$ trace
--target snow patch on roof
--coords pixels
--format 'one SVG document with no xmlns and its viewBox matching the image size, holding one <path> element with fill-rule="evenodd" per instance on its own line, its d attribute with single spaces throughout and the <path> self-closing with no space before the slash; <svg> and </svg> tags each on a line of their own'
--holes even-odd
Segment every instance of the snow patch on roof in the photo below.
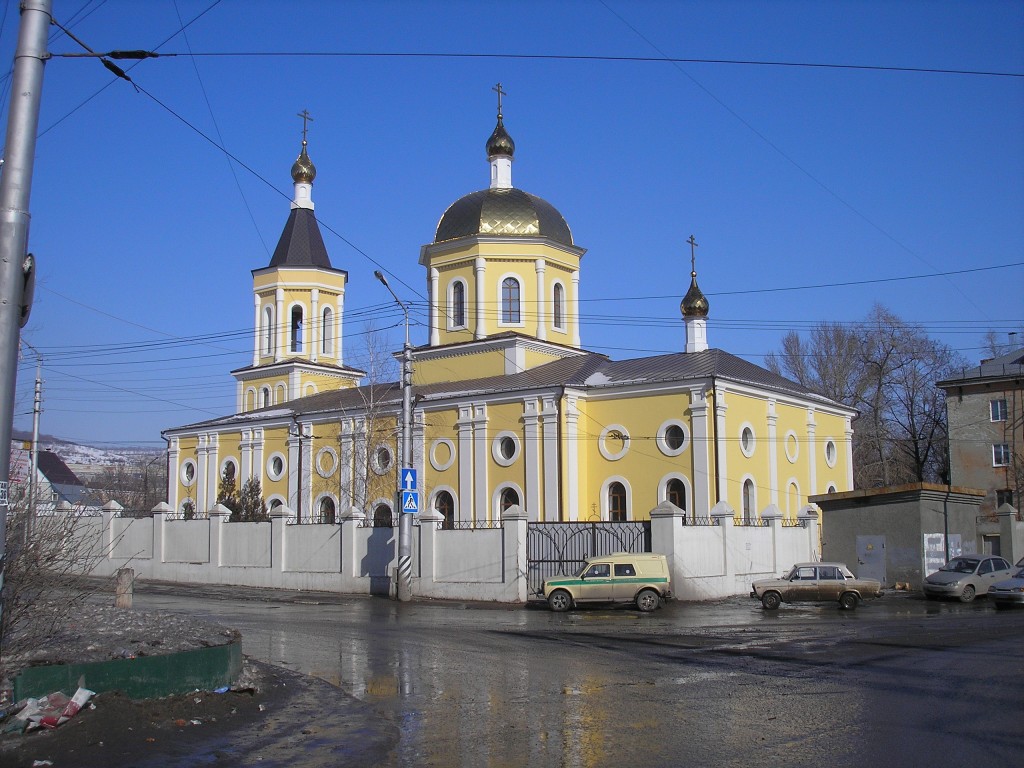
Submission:
<svg viewBox="0 0 1024 768">
<path fill-rule="evenodd" d="M 598 371 L 586 378 L 584 385 L 589 386 L 599 386 L 605 384 L 611 383 L 612 380 L 605 373 Z"/>
</svg>

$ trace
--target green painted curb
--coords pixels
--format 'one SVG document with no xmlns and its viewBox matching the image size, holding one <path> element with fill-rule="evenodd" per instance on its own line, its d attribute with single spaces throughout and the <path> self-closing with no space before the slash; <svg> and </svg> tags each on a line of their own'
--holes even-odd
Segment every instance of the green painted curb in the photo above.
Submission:
<svg viewBox="0 0 1024 768">
<path fill-rule="evenodd" d="M 241 640 L 223 645 L 176 653 L 88 663 L 31 667 L 22 670 L 14 681 L 13 697 L 16 702 L 29 697 L 38 698 L 60 690 L 71 697 L 80 685 L 96 693 L 119 690 L 133 699 L 158 698 L 197 690 L 212 690 L 232 683 L 240 674 L 242 661 Z"/>
</svg>

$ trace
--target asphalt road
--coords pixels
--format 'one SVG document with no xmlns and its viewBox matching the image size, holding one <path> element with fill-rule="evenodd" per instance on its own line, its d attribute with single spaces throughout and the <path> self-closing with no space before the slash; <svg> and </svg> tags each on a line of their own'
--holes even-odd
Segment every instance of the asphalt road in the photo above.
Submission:
<svg viewBox="0 0 1024 768">
<path fill-rule="evenodd" d="M 996 612 L 984 599 L 968 605 L 929 602 L 904 594 L 890 595 L 845 612 L 831 605 L 788 606 L 766 613 L 755 600 L 739 598 L 711 603 L 673 603 L 650 615 L 631 609 L 585 609 L 557 615 L 543 609 L 475 604 L 407 603 L 306 593 L 277 594 L 219 587 L 162 588 L 143 585 L 135 595 L 136 608 L 187 612 L 237 628 L 243 634 L 243 652 L 256 659 L 321 678 L 371 706 L 371 713 L 400 729 L 398 755 L 381 755 L 381 764 L 429 766 L 635 766 L 690 765 L 855 766 L 1012 765 L 1024 754 L 1024 649 L 1024 610 Z M 323 718 L 331 718 L 330 702 L 324 703 Z"/>
</svg>

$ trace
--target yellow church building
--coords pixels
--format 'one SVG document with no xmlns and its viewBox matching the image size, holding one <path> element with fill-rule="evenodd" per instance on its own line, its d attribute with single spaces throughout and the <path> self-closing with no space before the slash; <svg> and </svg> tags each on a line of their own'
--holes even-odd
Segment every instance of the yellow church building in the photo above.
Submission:
<svg viewBox="0 0 1024 768">
<path fill-rule="evenodd" d="M 502 511 L 517 504 L 532 522 L 647 520 L 652 509 L 666 500 L 685 511 L 688 522 L 705 522 L 716 503 L 725 502 L 735 510 L 737 523 L 755 523 L 770 504 L 792 521 L 811 495 L 852 489 L 851 410 L 728 352 L 708 347 L 709 302 L 698 286 L 695 266 L 681 305 L 683 328 L 679 352 L 618 361 L 584 349 L 579 311 L 583 250 L 556 207 L 511 185 L 515 145 L 504 125 L 499 101 L 497 124 L 487 143 L 490 185 L 449 205 L 419 257 L 429 288 L 429 340 L 412 348 L 413 444 L 411 465 L 418 470 L 421 510 L 436 510 L 450 527 L 490 526 L 501 521 Z M 332 522 L 354 507 L 381 525 L 396 520 L 397 469 L 406 463 L 401 453 L 401 382 L 360 385 L 366 374 L 344 365 L 342 340 L 347 273 L 331 265 L 314 213 L 312 186 L 316 173 L 305 138 L 293 169 L 294 197 L 286 226 L 269 265 L 252 271 L 254 308 L 252 365 L 232 372 L 237 382 L 237 413 L 164 431 L 169 453 L 168 503 L 176 512 L 202 515 L 215 504 L 221 477 L 258 478 L 268 507 L 285 506 L 295 522 Z"/>
</svg>

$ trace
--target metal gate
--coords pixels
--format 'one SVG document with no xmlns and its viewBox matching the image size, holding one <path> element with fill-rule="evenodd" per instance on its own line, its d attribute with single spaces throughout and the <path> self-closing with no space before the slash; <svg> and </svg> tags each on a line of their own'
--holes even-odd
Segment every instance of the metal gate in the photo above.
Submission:
<svg viewBox="0 0 1024 768">
<path fill-rule="evenodd" d="M 527 573 L 529 594 L 534 595 L 540 593 L 545 579 L 556 575 L 576 573 L 587 558 L 619 552 L 651 552 L 651 521 L 634 521 L 630 522 L 559 522 L 547 523 L 533 522 L 528 524 L 527 547 Z"/>
</svg>

